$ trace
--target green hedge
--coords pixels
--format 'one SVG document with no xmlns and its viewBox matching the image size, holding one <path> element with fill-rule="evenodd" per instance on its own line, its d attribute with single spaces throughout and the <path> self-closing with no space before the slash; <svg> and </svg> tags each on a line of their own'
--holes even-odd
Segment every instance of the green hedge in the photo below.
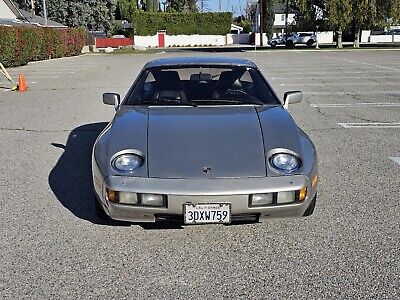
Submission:
<svg viewBox="0 0 400 300">
<path fill-rule="evenodd" d="M 159 30 L 166 30 L 168 35 L 188 35 L 192 34 L 215 35 L 224 35 L 230 32 L 232 19 L 232 15 L 230 12 L 216 13 L 157 13 L 133 12 L 130 20 L 135 31 L 135 35 L 143 36 L 154 35 Z"/>
<path fill-rule="evenodd" d="M 86 33 L 84 29 L 56 29 L 44 28 L 22 27 L 0 27 L 0 62 L 7 67 L 27 64 L 30 61 L 43 60 L 51 58 L 57 58 L 61 57 L 79 55 L 85 42 Z"/>
</svg>

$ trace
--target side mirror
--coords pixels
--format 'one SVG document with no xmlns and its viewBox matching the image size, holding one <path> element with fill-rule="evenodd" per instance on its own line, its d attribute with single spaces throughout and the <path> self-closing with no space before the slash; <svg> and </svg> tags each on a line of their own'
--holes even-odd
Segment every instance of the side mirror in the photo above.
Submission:
<svg viewBox="0 0 400 300">
<path fill-rule="evenodd" d="M 284 93 L 284 108 L 287 109 L 290 102 L 291 105 L 292 104 L 301 102 L 302 100 L 303 93 L 300 91 L 290 91 Z"/>
<path fill-rule="evenodd" d="M 115 93 L 103 93 L 103 103 L 107 105 L 114 105 L 115 109 L 116 109 L 116 111 L 120 104 L 120 95 Z"/>
</svg>

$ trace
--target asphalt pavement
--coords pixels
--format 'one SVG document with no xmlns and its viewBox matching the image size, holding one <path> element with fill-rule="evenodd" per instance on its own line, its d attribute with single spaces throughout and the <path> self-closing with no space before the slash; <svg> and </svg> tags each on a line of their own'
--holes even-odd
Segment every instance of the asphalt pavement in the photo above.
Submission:
<svg viewBox="0 0 400 300">
<path fill-rule="evenodd" d="M 366 299 L 395 299 L 400 297 L 400 84 L 400 51 L 378 50 L 340 51 L 277 51 L 222 53 L 179 52 L 163 54 L 113 55 L 90 55 L 35 63 L 9 70 L 14 79 L 23 71 L 30 89 L 25 94 L 0 88 L 0 271 L 0 299 Z M 257 224 L 185 226 L 147 226 L 105 222 L 95 216 L 92 198 L 91 165 L 91 148 L 96 137 L 113 116 L 113 107 L 102 105 L 101 94 L 108 91 L 124 94 L 146 61 L 167 56 L 196 56 L 221 55 L 247 58 L 256 62 L 281 97 L 286 90 L 303 90 L 303 103 L 292 105 L 289 109 L 297 123 L 313 140 L 318 150 L 320 174 L 318 200 L 315 212 L 311 217 L 299 219 L 276 219 Z M 0 86 L 8 86 L 6 80 L 0 79 Z"/>
</svg>

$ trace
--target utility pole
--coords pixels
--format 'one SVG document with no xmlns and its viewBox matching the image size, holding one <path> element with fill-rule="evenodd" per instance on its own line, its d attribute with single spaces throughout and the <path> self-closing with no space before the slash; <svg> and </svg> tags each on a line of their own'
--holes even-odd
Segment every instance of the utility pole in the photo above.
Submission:
<svg viewBox="0 0 400 300">
<path fill-rule="evenodd" d="M 35 12 L 35 0 L 31 0 L 31 10 L 32 20 L 34 18 Z"/>
<path fill-rule="evenodd" d="M 46 0 L 43 0 L 43 9 L 45 22 L 45 26 L 46 28 L 48 24 L 47 19 L 47 13 L 46 4 Z"/>
<path fill-rule="evenodd" d="M 288 33 L 288 23 L 289 7 L 289 0 L 286 0 L 286 4 L 285 17 L 285 40 L 287 39 Z"/>
<path fill-rule="evenodd" d="M 222 10 L 222 0 L 219 0 L 219 12 L 223 11 Z"/>
<path fill-rule="evenodd" d="M 263 8 L 263 0 L 259 0 L 259 4 L 260 20 L 260 46 L 263 46 L 263 29 L 264 25 L 263 16 L 264 15 Z M 264 1 L 268 1 L 270 0 L 266 0 Z M 256 45 L 256 40 L 255 43 Z"/>
</svg>

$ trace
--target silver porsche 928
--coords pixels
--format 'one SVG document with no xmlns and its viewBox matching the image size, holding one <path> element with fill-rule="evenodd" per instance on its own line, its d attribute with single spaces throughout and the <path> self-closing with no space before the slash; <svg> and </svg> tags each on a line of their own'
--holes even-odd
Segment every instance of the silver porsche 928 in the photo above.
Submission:
<svg viewBox="0 0 400 300">
<path fill-rule="evenodd" d="M 146 64 L 121 102 L 119 94 L 105 93 L 102 100 L 105 104 L 114 105 L 116 112 L 115 117 L 99 136 L 94 144 L 92 162 L 94 189 L 97 212 L 113 219 L 134 222 L 150 222 L 170 220 L 179 220 L 187 224 L 218 223 L 229 223 L 235 221 L 257 221 L 271 217 L 298 217 L 312 215 L 315 206 L 317 191 L 317 157 L 315 147 L 308 137 L 296 124 L 286 109 L 289 103 L 301 102 L 302 93 L 297 91 L 285 93 L 283 103 L 277 96 L 256 65 L 248 60 L 228 58 L 183 58 L 157 59 Z"/>
</svg>

